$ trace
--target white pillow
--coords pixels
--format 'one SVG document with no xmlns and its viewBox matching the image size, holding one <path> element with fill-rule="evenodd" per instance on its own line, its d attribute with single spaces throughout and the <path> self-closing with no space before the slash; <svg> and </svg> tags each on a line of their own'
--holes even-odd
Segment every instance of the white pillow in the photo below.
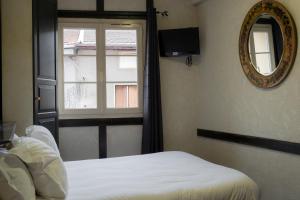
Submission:
<svg viewBox="0 0 300 200">
<path fill-rule="evenodd" d="M 26 128 L 26 136 L 31 137 L 32 137 L 41 141 L 45 143 L 51 147 L 56 151 L 58 155 L 60 155 L 58 147 L 53 136 L 50 131 L 46 128 L 42 126 L 34 125 L 33 125 Z"/>
<path fill-rule="evenodd" d="M 67 195 L 67 191 L 68 187 L 66 170 L 64 166 L 63 162 L 60 157 L 53 149 L 44 143 L 34 138 L 28 137 L 21 137 L 16 141 L 14 143 L 14 147 L 10 151 L 11 153 L 16 155 L 27 165 L 28 169 L 32 176 L 33 182 L 34 183 L 37 195 L 47 199 L 65 199 Z"/>
<path fill-rule="evenodd" d="M 7 152 L 0 151 L 0 200 L 36 200 L 35 190 L 31 176 L 27 168 L 23 162 L 16 156 Z"/>
</svg>

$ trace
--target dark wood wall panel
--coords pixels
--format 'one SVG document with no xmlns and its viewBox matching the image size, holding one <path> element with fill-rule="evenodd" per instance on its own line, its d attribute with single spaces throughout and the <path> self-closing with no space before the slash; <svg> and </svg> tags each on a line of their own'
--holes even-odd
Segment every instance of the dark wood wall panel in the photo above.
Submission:
<svg viewBox="0 0 300 200">
<path fill-rule="evenodd" d="M 52 33 L 56 33 L 56 1 L 52 0 L 43 0 L 39 2 L 38 16 L 37 14 L 38 22 L 38 44 L 39 50 L 38 55 L 39 65 L 38 76 L 41 78 L 56 79 L 56 69 L 53 65 L 53 62 L 56 61 L 56 56 L 54 52 L 56 48 L 56 35 Z"/>
<path fill-rule="evenodd" d="M 34 82 L 34 117 L 34 124 L 42 125 L 49 129 L 58 143 L 58 121 L 56 95 L 56 41 L 57 11 L 57 0 L 33 0 L 32 4 L 33 20 L 33 46 L 34 76 L 33 84 Z"/>
<path fill-rule="evenodd" d="M 107 127 L 105 126 L 99 126 L 99 158 L 107 158 Z"/>
<path fill-rule="evenodd" d="M 143 118 L 101 118 L 97 119 L 60 119 L 59 122 L 59 127 L 79 127 L 98 126 L 111 126 L 130 125 L 143 125 Z"/>
<path fill-rule="evenodd" d="M 97 11 L 99 12 L 103 12 L 104 10 L 104 0 L 97 0 Z"/>
<path fill-rule="evenodd" d="M 140 11 L 106 11 L 102 12 L 94 11 L 84 11 L 66 10 L 59 10 L 57 14 L 58 14 L 58 17 L 63 18 L 91 18 L 110 19 L 146 19 L 146 12 Z"/>
<path fill-rule="evenodd" d="M 51 118 L 39 119 L 38 124 L 47 128 L 51 133 L 55 133 L 56 131 L 57 121 L 55 117 L 53 118 Z M 54 135 L 54 136 L 56 140 L 57 142 L 58 140 L 58 135 Z"/>
<path fill-rule="evenodd" d="M 296 143 L 271 139 L 264 138 L 251 136 L 223 132 L 215 131 L 208 130 L 198 129 L 197 134 L 199 136 L 213 139 L 231 142 L 258 147 L 263 148 L 294 154 L 300 155 L 300 143 Z"/>
<path fill-rule="evenodd" d="M 51 85 L 40 85 L 38 86 L 39 90 L 39 92 L 38 90 L 40 100 L 39 101 L 39 108 L 38 112 L 55 112 L 56 110 L 56 98 L 55 100 L 56 94 L 56 87 Z"/>
</svg>

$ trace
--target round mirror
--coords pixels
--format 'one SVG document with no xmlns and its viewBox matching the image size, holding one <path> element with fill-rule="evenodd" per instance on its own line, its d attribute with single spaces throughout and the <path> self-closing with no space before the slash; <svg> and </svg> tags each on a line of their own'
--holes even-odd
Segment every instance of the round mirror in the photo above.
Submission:
<svg viewBox="0 0 300 200">
<path fill-rule="evenodd" d="M 297 33 L 295 24 L 291 16 L 285 7 L 279 2 L 272 0 L 262 0 L 254 5 L 247 14 L 245 18 L 241 29 L 239 43 L 239 51 L 241 64 L 248 79 L 255 85 L 262 88 L 270 88 L 275 86 L 282 82 L 286 78 L 292 67 L 297 53 Z"/>
<path fill-rule="evenodd" d="M 269 14 L 263 14 L 258 17 L 256 21 L 253 25 L 250 32 L 249 37 L 249 53 L 251 61 L 253 65 L 257 72 L 263 75 L 267 76 L 272 74 L 277 68 L 281 59 L 283 52 L 283 37 L 281 32 L 280 27 L 276 20 Z"/>
</svg>

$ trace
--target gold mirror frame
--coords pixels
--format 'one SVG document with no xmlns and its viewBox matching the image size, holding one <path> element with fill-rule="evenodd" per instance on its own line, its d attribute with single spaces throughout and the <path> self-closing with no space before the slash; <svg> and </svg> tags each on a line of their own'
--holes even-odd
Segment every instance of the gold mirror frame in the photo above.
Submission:
<svg viewBox="0 0 300 200">
<path fill-rule="evenodd" d="M 239 41 L 239 49 L 240 61 L 244 72 L 249 80 L 256 86 L 262 88 L 271 88 L 276 86 L 280 83 L 286 78 L 292 67 L 294 63 L 297 52 L 297 32 L 295 24 L 293 19 L 286 8 L 280 3 L 276 1 L 270 0 L 262 0 L 254 5 L 247 14 L 245 18 L 241 29 Z M 265 76 L 259 73 L 255 68 L 251 61 L 249 53 L 249 44 L 248 46 L 250 32 L 253 25 L 256 21 L 261 14 L 268 14 L 276 20 L 280 27 L 282 33 L 283 39 L 283 51 L 282 56 L 278 65 L 276 69 L 271 75 Z"/>
</svg>

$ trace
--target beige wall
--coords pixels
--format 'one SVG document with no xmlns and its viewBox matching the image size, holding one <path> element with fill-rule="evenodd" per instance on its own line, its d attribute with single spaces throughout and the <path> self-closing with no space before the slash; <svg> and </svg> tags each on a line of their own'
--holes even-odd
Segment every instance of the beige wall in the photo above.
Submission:
<svg viewBox="0 0 300 200">
<path fill-rule="evenodd" d="M 145 11 L 146 9 L 146 0 L 104 0 L 104 9 L 110 11 Z"/>
<path fill-rule="evenodd" d="M 165 150 L 181 150 L 190 151 L 194 148 L 189 144 L 195 134 L 198 126 L 197 122 L 198 114 L 197 110 L 199 97 L 198 92 L 198 84 L 199 74 L 201 73 L 199 63 L 199 56 L 194 56 L 194 65 L 190 68 L 185 65 L 185 57 L 177 58 L 160 58 L 162 100 L 163 120 L 164 134 Z M 158 16 L 158 29 L 164 29 L 181 28 L 198 26 L 197 8 L 193 6 L 190 1 L 180 0 L 156 0 L 155 5 L 159 11 L 168 10 L 169 12 L 169 17 L 164 17 Z"/>
<path fill-rule="evenodd" d="M 60 153 L 64 161 L 69 161 L 89 159 L 95 159 L 99 158 L 99 127 L 98 126 L 94 127 L 83 127 L 59 128 Z M 107 126 L 107 158 L 125 156 L 136 155 L 141 153 L 142 126 L 136 125 L 132 125 L 128 126 Z M 85 148 L 78 148 L 79 145 Z"/>
<path fill-rule="evenodd" d="M 245 1 L 233 0 L 222 1 L 214 0 L 208 0 L 199 5 L 199 18 L 201 34 L 202 49 L 201 62 L 200 64 L 201 70 L 199 82 L 199 91 L 205 91 L 200 93 L 200 112 L 205 112 L 205 116 L 201 117 L 199 122 L 202 127 L 213 128 L 220 130 L 238 132 L 242 134 L 248 134 L 270 138 L 296 142 L 300 142 L 300 117 L 299 113 L 300 109 L 300 60 L 297 56 L 295 65 L 287 79 L 278 87 L 274 89 L 265 90 L 257 88 L 249 82 L 242 70 L 239 59 L 238 44 L 240 27 L 247 12 L 257 0 L 249 0 Z M 296 0 L 285 0 L 284 3 L 295 19 L 296 24 L 300 29 L 300 13 L 295 9 L 300 7 L 300 1 Z M 216 16 L 210 13 L 218 13 Z"/>
<path fill-rule="evenodd" d="M 238 48 L 238 41 L 240 28 L 245 15 L 250 7 L 257 1 L 253 0 L 242 1 L 238 0 L 205 0 L 196 8 L 192 7 L 188 1 L 175 0 L 157 0 L 156 5 L 159 10 L 169 9 L 170 16 L 166 18 L 158 17 L 158 24 L 160 29 L 186 27 L 195 25 L 200 27 L 200 36 L 201 56 L 193 58 L 195 63 L 189 70 L 185 67 L 183 58 L 161 58 L 161 76 L 165 150 L 183 150 L 197 155 L 210 161 L 240 170 L 248 175 L 257 182 L 260 188 L 262 200 L 298 200 L 300 195 L 300 176 L 299 172 L 300 164 L 299 156 L 253 147 L 201 138 L 196 136 L 196 129 L 199 128 L 231 132 L 296 142 L 300 142 L 300 67 L 300 60 L 297 56 L 295 66 L 287 79 L 280 87 L 269 90 L 262 90 L 255 87 L 249 82 L 243 72 L 239 61 Z M 297 10 L 300 6 L 300 2 L 296 0 L 283 0 L 295 19 L 298 28 L 300 26 L 300 14 Z"/>
<path fill-rule="evenodd" d="M 17 134 L 23 134 L 25 126 L 32 124 L 33 116 L 33 105 L 32 101 L 33 97 L 32 76 L 32 7 L 31 0 L 2 0 L 2 37 L 3 45 L 2 43 L 3 55 L 3 76 L 2 80 L 3 86 L 3 115 L 4 121 L 13 121 L 17 122 Z"/>
<path fill-rule="evenodd" d="M 58 8 L 58 9 L 63 10 L 96 10 L 96 0 L 57 0 Z"/>
<path fill-rule="evenodd" d="M 205 0 L 198 7 L 198 18 L 200 30 L 201 55 L 198 66 L 192 67 L 196 74 L 189 76 L 189 83 L 179 87 L 180 82 L 185 81 L 185 73 L 179 74 L 177 82 L 171 79 L 171 75 L 164 72 L 164 67 L 169 69 L 169 74 L 180 64 L 169 62 L 168 66 L 162 65 L 162 79 L 164 92 L 172 85 L 179 86 L 175 91 L 163 96 L 165 113 L 166 143 L 167 149 L 176 149 L 188 151 L 214 162 L 243 171 L 257 182 L 261 190 L 261 200 L 297 200 L 300 196 L 300 157 L 294 155 L 263 149 L 197 137 L 195 123 L 198 128 L 232 132 L 237 133 L 295 142 L 300 142 L 300 58 L 298 53 L 294 67 L 289 76 L 283 84 L 276 88 L 267 90 L 258 89 L 249 82 L 243 72 L 240 64 L 238 50 L 239 31 L 245 15 L 250 7 L 258 0 Z M 297 26 L 300 30 L 300 0 L 284 0 L 283 2 L 290 11 L 294 18 Z M 177 96 L 187 95 L 182 102 L 178 102 Z M 191 103 L 194 110 L 187 108 L 191 100 L 198 103 Z M 198 94 L 188 94 L 193 91 Z M 182 126 L 187 127 L 186 131 Z M 170 126 L 172 122 L 174 127 Z"/>
</svg>

